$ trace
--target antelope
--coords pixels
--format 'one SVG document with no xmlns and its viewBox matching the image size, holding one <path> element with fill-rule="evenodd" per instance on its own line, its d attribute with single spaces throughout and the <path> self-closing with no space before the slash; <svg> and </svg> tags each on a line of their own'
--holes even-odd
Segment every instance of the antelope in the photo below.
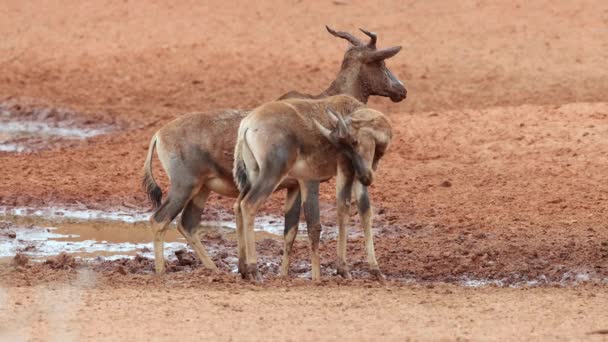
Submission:
<svg viewBox="0 0 608 342">
<path fill-rule="evenodd" d="M 305 213 L 310 214 L 307 219 L 311 248 L 312 280 L 320 280 L 319 238 L 320 234 L 318 202 L 318 184 L 336 176 L 337 211 L 339 232 L 337 269 L 339 274 L 349 274 L 346 258 L 346 235 L 352 191 L 354 192 L 365 238 L 367 258 L 371 272 L 379 279 L 383 278 L 376 259 L 371 229 L 372 213 L 367 187 L 373 182 L 373 172 L 379 160 L 385 152 L 392 137 L 391 126 L 388 120 L 382 113 L 366 107 L 355 99 L 344 94 L 320 100 L 308 100 L 296 99 L 267 103 L 255 109 L 242 120 L 238 132 L 233 173 L 240 192 L 234 207 L 236 217 L 239 261 L 239 271 L 243 277 L 256 281 L 262 280 L 257 269 L 257 258 L 253 232 L 255 215 L 263 203 L 275 190 L 297 184 L 304 204 Z"/>
<path fill-rule="evenodd" d="M 164 237 L 170 223 L 182 212 L 177 228 L 191 246 L 205 267 L 212 270 L 218 270 L 200 242 L 201 229 L 199 222 L 207 199 L 212 191 L 224 196 L 235 198 L 240 194 L 232 176 L 233 156 L 239 123 L 250 111 L 233 109 L 186 114 L 168 123 L 154 134 L 150 142 L 144 165 L 143 186 L 155 209 L 150 219 L 154 236 L 155 270 L 158 275 L 164 273 L 165 267 L 163 251 Z M 296 98 L 320 98 L 340 94 L 348 94 L 365 104 L 372 95 L 389 97 L 394 103 L 406 99 L 407 91 L 403 85 L 385 65 L 385 60 L 400 52 L 400 46 L 377 50 L 376 45 L 376 33 L 360 30 L 371 39 L 365 44 L 351 34 L 325 27 L 331 35 L 347 40 L 350 46 L 345 52 L 341 68 L 336 78 L 325 91 L 315 96 L 292 91 L 283 95 L 279 99 Z M 288 188 L 285 212 L 284 234 L 287 240 L 295 240 L 301 207 L 301 195 L 296 183 Z M 152 172 L 152 162 L 154 148 L 171 184 L 168 198 L 161 203 L 162 191 L 154 179 Z M 287 275 L 289 262 L 287 250 L 284 254 L 282 274 Z M 317 203 L 316 194 L 312 189 L 308 194 L 308 201 Z M 319 215 L 305 210 L 306 221 L 312 220 L 308 215 Z"/>
</svg>

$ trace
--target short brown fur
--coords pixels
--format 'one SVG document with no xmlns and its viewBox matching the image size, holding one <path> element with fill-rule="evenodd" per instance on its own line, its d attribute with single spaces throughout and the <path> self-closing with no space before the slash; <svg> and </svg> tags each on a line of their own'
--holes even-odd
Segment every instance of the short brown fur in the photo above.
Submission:
<svg viewBox="0 0 608 342">
<path fill-rule="evenodd" d="M 239 122 L 250 112 L 246 110 L 219 110 L 211 112 L 186 114 L 174 120 L 163 127 L 152 137 L 144 167 L 143 185 L 156 210 L 150 219 L 154 233 L 156 266 L 156 273 L 164 273 L 163 240 L 168 224 L 182 211 L 182 217 L 178 223 L 178 229 L 192 246 L 200 259 L 209 269 L 216 269 L 200 243 L 198 222 L 208 196 L 211 191 L 230 197 L 238 197 L 238 190 L 232 178 L 233 153 Z M 345 53 L 341 69 L 335 80 L 324 92 L 315 96 L 294 92 L 287 93 L 280 98 L 319 98 L 339 94 L 350 94 L 365 104 L 371 95 L 388 96 L 394 101 L 402 101 L 406 96 L 406 91 L 402 84 L 385 66 L 384 59 L 392 57 L 399 51 L 400 47 L 376 50 L 374 38 L 366 45 L 347 33 L 334 31 L 327 28 L 332 35 L 348 40 L 352 45 Z M 171 188 L 168 198 L 161 204 L 162 192 L 154 180 L 151 164 L 155 147 L 162 166 L 171 181 Z M 285 235 L 298 226 L 286 222 Z M 299 217 L 299 207 L 291 211 L 293 217 Z M 291 202 L 300 203 L 300 193 L 294 193 L 298 200 Z"/>
<path fill-rule="evenodd" d="M 346 228 L 351 195 L 353 191 L 359 208 L 366 241 L 370 269 L 378 278 L 382 278 L 375 256 L 371 231 L 371 212 L 367 187 L 373 181 L 373 168 L 387 148 L 392 136 L 390 123 L 382 113 L 368 108 L 352 97 L 341 95 L 319 100 L 300 100 L 296 99 L 267 103 L 255 109 L 240 124 L 235 152 L 235 166 L 233 172 L 239 183 L 240 194 L 235 205 L 235 215 L 237 219 L 237 232 L 239 247 L 239 270 L 244 277 L 259 281 L 253 231 L 253 224 L 256 213 L 265 200 L 277 189 L 298 183 L 306 210 L 309 193 L 318 192 L 318 183 L 338 175 L 336 184 L 339 234 L 338 243 L 338 273 L 350 278 L 345 255 Z M 320 264 L 318 251 L 320 228 L 317 216 L 307 222 L 312 253 L 313 280 L 318 280 L 320 276 Z M 324 113 L 329 109 L 346 118 L 343 122 L 344 131 L 348 131 L 348 144 L 339 144 L 331 141 L 333 132 L 322 128 L 335 125 Z M 289 255 L 285 254 L 282 263 L 289 262 Z M 318 213 L 318 207 L 313 207 L 311 211 Z M 318 204 L 318 196 L 313 204 Z M 358 168 L 357 163 L 364 166 Z M 291 241 L 285 241 L 288 246 Z"/>
</svg>

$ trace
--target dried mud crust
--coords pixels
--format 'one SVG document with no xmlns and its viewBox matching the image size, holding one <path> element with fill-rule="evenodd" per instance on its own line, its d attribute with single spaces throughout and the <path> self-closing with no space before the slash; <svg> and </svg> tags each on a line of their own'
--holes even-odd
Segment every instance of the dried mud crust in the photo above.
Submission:
<svg viewBox="0 0 608 342">
<path fill-rule="evenodd" d="M 293 89 L 313 93 L 321 92 L 337 72 L 345 44 L 325 33 L 323 25 L 336 21 L 336 28 L 355 32 L 357 26 L 382 22 L 382 26 L 365 28 L 379 32 L 378 46 L 405 45 L 404 50 L 386 64 L 408 87 L 408 99 L 397 105 L 385 99 L 372 99 L 370 105 L 389 114 L 396 138 L 380 165 L 371 193 L 375 212 L 376 246 L 381 269 L 391 278 L 450 280 L 465 276 L 513 281 L 546 277 L 555 281 L 576 273 L 606 278 L 608 263 L 607 165 L 608 137 L 608 44 L 604 31 L 608 10 L 606 4 L 529 2 L 525 4 L 435 3 L 336 4 L 340 2 L 283 4 L 266 1 L 239 8 L 220 2 L 189 4 L 152 4 L 141 1 L 81 6 L 40 2 L 24 7 L 21 1 L 8 1 L 0 29 L 6 48 L 0 59 L 0 102 L 21 107 L 26 118 L 34 107 L 70 108 L 76 115 L 56 113 L 49 118 L 129 124 L 128 129 L 89 139 L 73 147 L 28 154 L 0 154 L 0 205 L 16 206 L 83 205 L 93 209 L 144 208 L 149 206 L 140 187 L 141 169 L 151 135 L 166 122 L 186 112 L 226 108 L 251 108 Z M 333 182 L 322 185 L 322 224 L 330 227 L 335 221 Z M 360 237 L 349 241 L 349 260 L 365 277 L 364 248 Z M 212 195 L 208 202 L 208 218 L 231 211 L 233 200 Z M 323 241 L 324 274 L 329 274 L 335 255 L 334 240 Z M 264 210 L 280 216 L 284 194 L 277 194 Z M 258 245 L 262 254 L 277 259 L 281 244 Z M 155 159 L 154 173 L 166 193 L 168 182 Z M 307 260 L 306 244 L 299 242 L 296 253 L 300 260 Z M 233 258 L 233 245 L 217 242 L 230 254 L 215 261 Z M 274 275 L 275 266 L 259 263 L 266 275 Z M 293 270 L 305 272 L 307 263 L 294 263 Z M 149 269 L 151 262 L 142 260 L 136 269 Z M 21 28 L 45 26 L 46 33 Z M 162 26 L 157 25 L 156 13 L 164 13 Z M 128 274 L 115 277 L 130 277 L 130 265 L 122 265 Z M 301 16 L 304 10 L 324 16 Z M 280 11 L 285 20 L 271 19 Z M 185 278 L 190 272 L 172 272 Z"/>
</svg>

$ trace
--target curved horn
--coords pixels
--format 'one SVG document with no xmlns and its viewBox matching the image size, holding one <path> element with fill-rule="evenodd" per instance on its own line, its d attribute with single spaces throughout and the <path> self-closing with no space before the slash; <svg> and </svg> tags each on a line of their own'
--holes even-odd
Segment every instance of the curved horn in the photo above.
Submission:
<svg viewBox="0 0 608 342">
<path fill-rule="evenodd" d="M 332 29 L 328 26 L 326 24 L 326 28 L 329 33 L 336 37 L 338 37 L 346 40 L 354 46 L 357 46 L 364 45 L 360 40 L 349 33 L 341 31 L 336 31 Z"/>
<path fill-rule="evenodd" d="M 374 62 L 387 59 L 392 57 L 398 53 L 401 49 L 401 46 L 395 46 L 397 47 L 393 47 L 375 51 L 368 52 L 365 54 L 364 61 L 366 63 Z"/>
<path fill-rule="evenodd" d="M 333 143 L 331 135 L 331 131 L 318 122 L 317 120 L 313 118 L 313 121 L 315 125 L 322 135 L 331 142 Z"/>
<path fill-rule="evenodd" d="M 370 32 L 364 29 L 360 28 L 358 29 L 361 31 L 369 37 L 370 37 L 370 42 L 369 40 L 368 46 L 371 48 L 376 49 L 377 34 L 374 32 Z"/>
<path fill-rule="evenodd" d="M 330 108 L 327 108 L 326 111 L 327 115 L 329 116 L 331 121 L 337 121 L 338 134 L 343 137 L 348 131 L 348 127 L 343 117 L 340 113 L 334 111 Z"/>
</svg>

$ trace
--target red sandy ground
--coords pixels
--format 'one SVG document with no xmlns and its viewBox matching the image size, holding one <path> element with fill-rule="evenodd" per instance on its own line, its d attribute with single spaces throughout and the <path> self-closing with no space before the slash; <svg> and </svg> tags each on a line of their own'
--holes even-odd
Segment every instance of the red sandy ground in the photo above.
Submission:
<svg viewBox="0 0 608 342">
<path fill-rule="evenodd" d="M 250 108 L 292 89 L 313 93 L 323 91 L 337 71 L 346 44 L 326 33 L 324 24 L 353 32 L 359 26 L 378 32 L 380 46 L 403 45 L 404 50 L 387 64 L 408 88 L 408 100 L 395 105 L 387 99 L 373 99 L 369 104 L 390 115 L 396 136 L 371 190 L 379 232 L 376 238 L 380 266 L 390 278 L 414 277 L 423 280 L 453 280 L 470 277 L 523 281 L 543 277 L 556 282 L 584 272 L 594 278 L 608 277 L 608 181 L 608 4 L 604 1 L 555 2 L 547 1 L 488 3 L 476 1 L 388 1 L 378 4 L 363 1 L 289 2 L 259 1 L 243 6 L 231 1 L 182 2 L 140 1 L 50 2 L 6 0 L 0 8 L 0 101 L 26 107 L 59 107 L 81 112 L 91 123 L 114 123 L 123 130 L 69 147 L 29 154 L 0 154 L 0 204 L 13 206 L 82 205 L 100 209 L 148 206 L 140 186 L 140 172 L 151 135 L 166 122 L 186 112 L 223 108 Z M 585 332 L 601 328 L 588 304 L 604 306 L 585 297 L 597 294 L 606 303 L 606 288 L 602 286 L 579 290 L 550 288 L 525 291 L 498 289 L 470 290 L 455 288 L 449 296 L 432 290 L 400 288 L 393 293 L 355 283 L 345 290 L 332 282 L 322 291 L 311 284 L 294 290 L 298 296 L 277 295 L 283 287 L 229 287 L 241 295 L 227 297 L 228 306 L 216 308 L 213 315 L 190 316 L 193 301 L 209 307 L 208 296 L 226 297 L 220 286 L 171 296 L 164 292 L 183 278 L 143 285 L 146 293 L 121 281 L 82 291 L 92 301 L 82 309 L 83 317 L 117 310 L 117 319 L 129 319 L 128 308 L 119 308 L 122 299 L 151 312 L 142 316 L 154 329 L 145 335 L 170 338 L 180 326 L 196 335 L 190 324 L 220 339 L 312 337 L 372 339 L 381 330 L 390 338 L 447 339 L 458 337 L 478 339 L 586 337 Z M 78 315 L 69 325 L 86 325 L 109 340 L 113 333 L 133 339 L 145 333 L 127 325 L 110 332 L 111 318 L 88 323 Z M 332 183 L 323 186 L 323 224 L 334 223 Z M 17 299 L 48 290 L 48 283 L 19 289 L 14 281 L 2 280 Z M 242 317 L 266 320 L 258 325 L 213 325 L 210 331 L 201 320 L 224 322 Z M 361 239 L 352 238 L 349 254 L 358 268 L 364 258 Z M 331 240 L 323 243 L 324 263 L 332 262 L 336 244 Z M 229 210 L 233 200 L 211 198 L 209 208 Z M 329 298 L 343 298 L 359 309 L 337 309 Z M 431 298 L 432 305 L 407 305 L 413 297 Z M 282 196 L 277 197 L 266 210 L 279 214 Z M 236 315 L 225 315 L 235 305 L 245 307 Z M 306 258 L 305 244 L 299 243 L 298 257 Z M 294 335 L 286 319 L 300 323 Z M 367 315 L 386 317 L 377 326 Z M 562 325 L 580 315 L 580 325 Z M 156 327 L 154 319 L 174 323 Z M 297 298 L 313 306 L 294 305 Z M 312 311 L 316 320 L 302 318 Z M 191 321 L 182 320 L 182 307 Z M 277 315 L 268 313 L 281 303 Z"/>
</svg>

